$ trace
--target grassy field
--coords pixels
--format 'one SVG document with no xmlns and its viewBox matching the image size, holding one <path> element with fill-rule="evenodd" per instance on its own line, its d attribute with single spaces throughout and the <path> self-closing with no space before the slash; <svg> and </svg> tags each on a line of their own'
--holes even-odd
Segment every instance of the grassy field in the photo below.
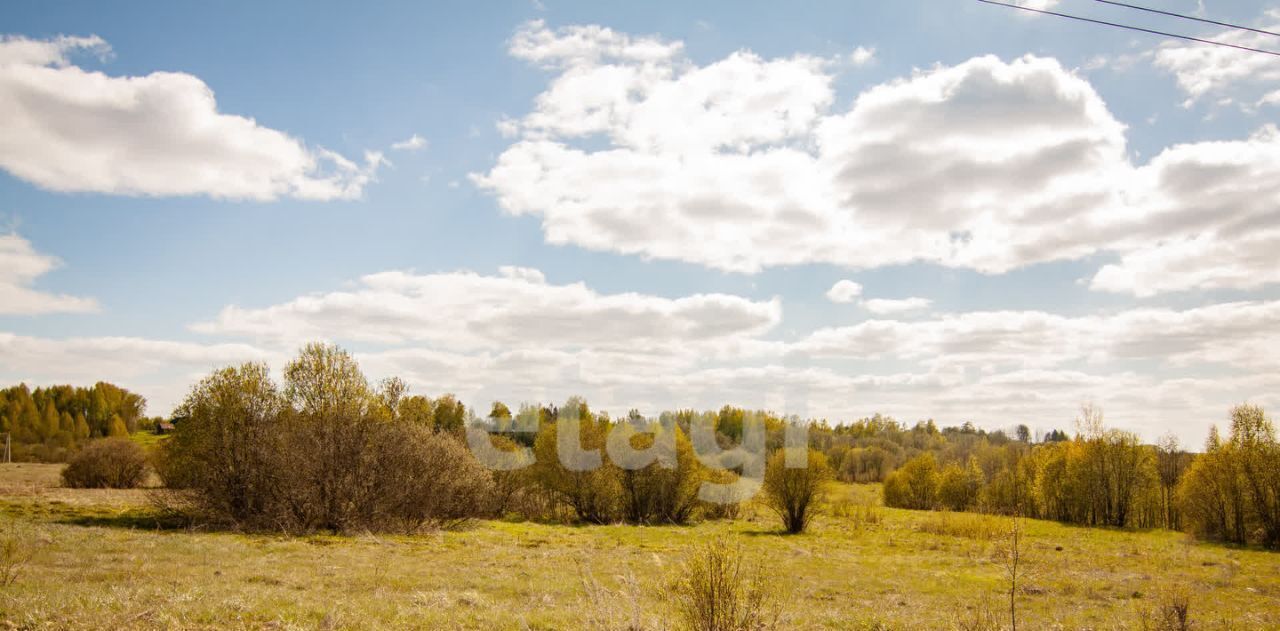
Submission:
<svg viewBox="0 0 1280 631">
<path fill-rule="evenodd" d="M 1010 523 L 1004 518 L 864 508 L 877 500 L 875 486 L 839 486 L 836 501 L 808 535 L 781 536 L 771 515 L 751 507 L 745 519 L 684 527 L 572 526 L 482 521 L 465 530 L 408 537 L 288 537 L 157 529 L 144 491 L 90 491 L 57 488 L 57 465 L 0 465 L 0 532 L 36 552 L 11 585 L 0 588 L 0 628 L 240 628 L 311 629 L 365 628 L 582 629 L 591 616 L 610 611 L 620 625 L 636 610 L 654 627 L 673 622 L 665 589 L 687 551 L 713 540 L 727 541 L 766 566 L 784 616 L 783 628 L 875 629 L 948 629 L 974 617 L 984 606 L 1001 613 L 1007 605 L 1001 568 L 995 561 Z M 1189 592 L 1195 628 L 1280 628 L 1280 554 L 1197 543 L 1176 532 L 1120 532 L 1031 521 L 1026 526 L 1031 574 L 1018 594 L 1021 628 L 1139 629 L 1143 612 L 1157 606 L 1171 589 Z"/>
</svg>

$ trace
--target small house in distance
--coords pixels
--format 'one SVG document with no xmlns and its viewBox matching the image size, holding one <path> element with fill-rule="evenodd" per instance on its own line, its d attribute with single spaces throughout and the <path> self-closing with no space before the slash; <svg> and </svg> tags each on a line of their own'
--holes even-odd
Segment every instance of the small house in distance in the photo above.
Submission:
<svg viewBox="0 0 1280 631">
<path fill-rule="evenodd" d="M 158 435 L 163 435 L 174 431 L 175 427 L 174 422 L 171 420 L 160 419 L 155 422 L 154 433 Z"/>
</svg>

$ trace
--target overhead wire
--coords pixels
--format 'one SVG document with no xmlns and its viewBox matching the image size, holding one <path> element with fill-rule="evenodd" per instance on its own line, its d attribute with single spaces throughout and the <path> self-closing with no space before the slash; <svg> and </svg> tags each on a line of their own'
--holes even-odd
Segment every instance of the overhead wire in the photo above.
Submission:
<svg viewBox="0 0 1280 631">
<path fill-rule="evenodd" d="M 1112 0 L 1095 0 L 1096 2 L 1167 16 L 1235 29 L 1273 36 L 1280 37 L 1280 33 L 1257 28 L 1240 25 L 1189 15 Z"/>
<path fill-rule="evenodd" d="M 982 3 L 1006 7 L 1035 13 L 1055 16 L 1085 22 L 1179 39 L 1241 50 L 1280 57 L 1280 52 L 1207 39 L 1119 23 L 1031 7 L 995 0 L 976 0 Z"/>
</svg>

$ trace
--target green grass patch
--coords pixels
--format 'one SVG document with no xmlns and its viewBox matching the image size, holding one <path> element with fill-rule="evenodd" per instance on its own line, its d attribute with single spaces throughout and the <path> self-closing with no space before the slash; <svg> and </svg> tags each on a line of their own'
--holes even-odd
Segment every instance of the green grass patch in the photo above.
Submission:
<svg viewBox="0 0 1280 631">
<path fill-rule="evenodd" d="M 479 522 L 463 530 L 409 536 L 295 537 L 156 529 L 144 491 L 100 492 L 47 488 L 26 494 L 0 494 L 0 518 L 39 532 L 40 549 L 20 579 L 0 592 L 0 627 L 77 629 L 228 628 L 351 628 L 582 629 L 592 605 L 581 580 L 585 568 L 602 588 L 621 592 L 634 581 L 637 604 L 671 621 L 665 588 L 686 552 L 712 541 L 726 541 L 767 566 L 770 584 L 784 602 L 784 629 L 947 628 L 985 602 L 1001 606 L 1002 578 L 995 560 L 1007 519 L 876 508 L 874 521 L 838 510 L 878 499 L 877 487 L 844 485 L 808 535 L 780 536 L 774 516 L 750 505 L 743 520 L 680 527 L 580 526 L 501 521 Z M 1208 628 L 1230 619 L 1238 629 L 1280 627 L 1280 555 L 1195 542 L 1180 533 L 1097 530 L 1029 520 L 1026 527 L 1031 573 L 1018 597 L 1024 628 L 1131 629 L 1162 593 L 1177 588 L 1190 592 L 1192 617 Z M 0 485 L 10 475 L 15 470 L 0 470 Z"/>
</svg>

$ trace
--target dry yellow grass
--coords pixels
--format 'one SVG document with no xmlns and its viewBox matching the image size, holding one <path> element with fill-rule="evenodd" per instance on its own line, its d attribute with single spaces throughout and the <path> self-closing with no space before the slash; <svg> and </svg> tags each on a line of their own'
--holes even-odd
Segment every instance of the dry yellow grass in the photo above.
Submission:
<svg viewBox="0 0 1280 631">
<path fill-rule="evenodd" d="M 27 530 L 40 551 L 16 583 L 0 590 L 0 626 L 61 629 L 294 628 L 583 629 L 597 600 L 584 591 L 583 567 L 598 584 L 652 613 L 659 623 L 671 621 L 670 600 L 661 592 L 685 551 L 712 540 L 726 540 L 769 567 L 772 584 L 784 604 L 784 628 L 867 629 L 947 629 L 983 602 L 999 603 L 1000 571 L 993 561 L 1006 520 L 985 516 L 980 527 L 957 526 L 961 520 L 978 519 L 880 508 L 877 522 L 828 514 L 817 520 L 810 535 L 780 536 L 771 514 L 749 507 L 747 519 L 686 527 L 574 526 L 483 521 L 466 530 L 405 537 L 286 537 L 153 529 L 143 492 L 95 492 L 39 487 L 49 476 L 26 466 L 0 469 L 0 489 L 26 489 L 0 493 L 0 518 Z M 1032 521 L 1027 527 L 1031 573 L 1020 596 L 1021 628 L 1135 629 L 1142 611 L 1151 611 L 1158 595 L 1178 588 L 1191 594 L 1192 618 L 1207 630 L 1231 620 L 1235 629 L 1280 628 L 1280 554 L 1195 543 L 1179 533 L 1108 531 Z M 837 500 L 860 506 L 877 491 L 873 486 L 840 486 Z"/>
</svg>

